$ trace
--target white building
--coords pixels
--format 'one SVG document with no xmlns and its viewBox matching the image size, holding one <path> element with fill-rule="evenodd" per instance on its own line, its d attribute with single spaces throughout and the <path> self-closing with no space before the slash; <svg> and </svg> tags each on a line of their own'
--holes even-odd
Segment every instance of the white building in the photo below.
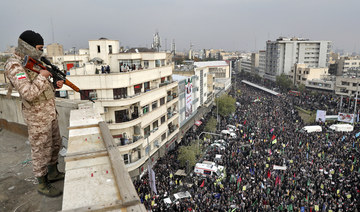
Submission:
<svg viewBox="0 0 360 212">
<path fill-rule="evenodd" d="M 291 69 L 295 63 L 302 63 L 307 65 L 310 67 L 316 67 L 321 68 L 328 67 L 329 55 L 331 47 L 331 41 L 311 41 L 307 39 L 295 38 L 285 38 L 281 37 L 275 41 L 267 41 L 266 46 L 266 71 L 265 78 L 275 81 L 276 77 L 277 76 L 283 73 L 287 75 L 289 74 Z"/>
<path fill-rule="evenodd" d="M 180 128 L 191 118 L 196 114 L 199 107 L 202 106 L 206 106 L 209 101 L 213 99 L 213 93 L 208 91 L 208 85 L 209 81 L 208 79 L 209 71 L 208 67 L 204 67 L 200 68 L 194 68 L 189 70 L 183 69 L 175 69 L 173 77 L 174 80 L 178 81 L 179 91 L 179 116 Z"/>
<path fill-rule="evenodd" d="M 165 152 L 177 139 L 177 134 L 179 130 L 178 107 L 178 83 L 172 79 L 173 66 L 170 62 L 170 53 L 158 52 L 143 52 L 138 49 L 124 53 L 119 53 L 119 46 L 118 41 L 106 40 L 102 39 L 98 41 L 89 41 L 89 54 L 83 53 L 88 56 L 90 61 L 97 57 L 104 62 L 100 65 L 109 65 L 111 71 L 105 74 L 100 72 L 95 72 L 98 65 L 88 61 L 84 67 L 77 69 L 71 69 L 68 74 L 67 79 L 76 85 L 84 92 L 85 96 L 73 91 L 69 87 L 65 86 L 61 89 L 67 92 L 67 98 L 72 99 L 79 99 L 86 100 L 86 94 L 95 100 L 95 107 L 100 113 L 102 117 L 108 124 L 110 130 L 123 156 L 127 169 L 132 177 L 140 175 L 146 168 L 145 162 L 149 153 L 153 159 L 162 156 Z"/>
<path fill-rule="evenodd" d="M 259 50 L 259 73 L 260 77 L 263 77 L 265 75 L 266 63 L 266 52 L 265 50 L 261 50 L 260 52 Z"/>
<path fill-rule="evenodd" d="M 208 67 L 208 73 L 214 75 L 215 81 L 215 89 L 215 93 L 220 92 L 220 91 L 229 89 L 231 85 L 231 76 L 230 65 L 225 61 L 210 61 L 206 62 L 195 62 L 194 65 L 198 68 Z"/>
</svg>

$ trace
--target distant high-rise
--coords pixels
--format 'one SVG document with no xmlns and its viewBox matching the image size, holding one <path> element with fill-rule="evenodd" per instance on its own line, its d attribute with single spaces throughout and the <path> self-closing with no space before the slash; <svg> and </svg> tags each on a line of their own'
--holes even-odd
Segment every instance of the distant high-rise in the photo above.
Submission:
<svg viewBox="0 0 360 212">
<path fill-rule="evenodd" d="M 283 38 L 281 37 L 275 41 L 267 41 L 266 50 L 266 66 L 265 73 L 264 77 L 271 80 L 275 80 L 276 76 L 280 75 L 283 73 L 288 75 L 290 72 L 292 67 L 297 63 L 302 63 L 308 65 L 308 67 L 314 67 L 319 68 L 328 67 L 330 49 L 331 49 L 331 41 L 310 41 L 309 39 L 295 38 Z"/>
</svg>

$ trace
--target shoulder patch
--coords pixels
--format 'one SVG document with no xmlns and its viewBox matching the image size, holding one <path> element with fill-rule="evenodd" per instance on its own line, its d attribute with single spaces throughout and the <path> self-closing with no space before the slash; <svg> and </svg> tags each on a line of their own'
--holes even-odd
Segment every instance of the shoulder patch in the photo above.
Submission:
<svg viewBox="0 0 360 212">
<path fill-rule="evenodd" d="M 17 79 L 26 79 L 27 77 L 25 73 L 24 72 L 16 74 Z"/>
</svg>

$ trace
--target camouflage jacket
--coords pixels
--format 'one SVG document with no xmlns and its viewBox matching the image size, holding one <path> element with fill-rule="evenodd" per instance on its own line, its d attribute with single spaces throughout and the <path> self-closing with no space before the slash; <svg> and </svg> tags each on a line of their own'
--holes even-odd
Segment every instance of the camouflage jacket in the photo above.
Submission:
<svg viewBox="0 0 360 212">
<path fill-rule="evenodd" d="M 23 101 L 23 110 L 25 122 L 27 118 L 27 114 L 34 114 L 39 112 L 39 110 L 42 110 L 46 118 L 51 118 L 46 116 L 51 115 L 52 118 L 54 118 L 56 114 L 55 105 L 55 100 L 54 89 L 50 81 L 43 76 L 25 68 L 22 65 L 22 58 L 15 54 L 9 58 L 5 64 L 5 73 L 6 77 L 10 80 L 11 84 L 19 93 Z"/>
</svg>

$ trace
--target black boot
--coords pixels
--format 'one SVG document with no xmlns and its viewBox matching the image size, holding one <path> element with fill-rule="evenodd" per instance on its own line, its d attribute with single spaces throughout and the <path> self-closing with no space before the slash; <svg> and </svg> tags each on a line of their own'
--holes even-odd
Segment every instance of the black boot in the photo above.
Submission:
<svg viewBox="0 0 360 212">
<path fill-rule="evenodd" d="M 61 172 L 58 171 L 57 166 L 57 162 L 56 164 L 50 165 L 48 167 L 48 178 L 47 178 L 49 182 L 54 182 L 59 180 L 63 180 L 65 176 L 65 173 Z"/>
<path fill-rule="evenodd" d="M 50 197 L 56 197 L 61 195 L 62 193 L 63 192 L 54 187 L 49 183 L 47 179 L 47 175 L 44 176 L 40 177 L 37 178 L 39 183 L 38 185 L 37 192 L 41 194 Z"/>
</svg>

